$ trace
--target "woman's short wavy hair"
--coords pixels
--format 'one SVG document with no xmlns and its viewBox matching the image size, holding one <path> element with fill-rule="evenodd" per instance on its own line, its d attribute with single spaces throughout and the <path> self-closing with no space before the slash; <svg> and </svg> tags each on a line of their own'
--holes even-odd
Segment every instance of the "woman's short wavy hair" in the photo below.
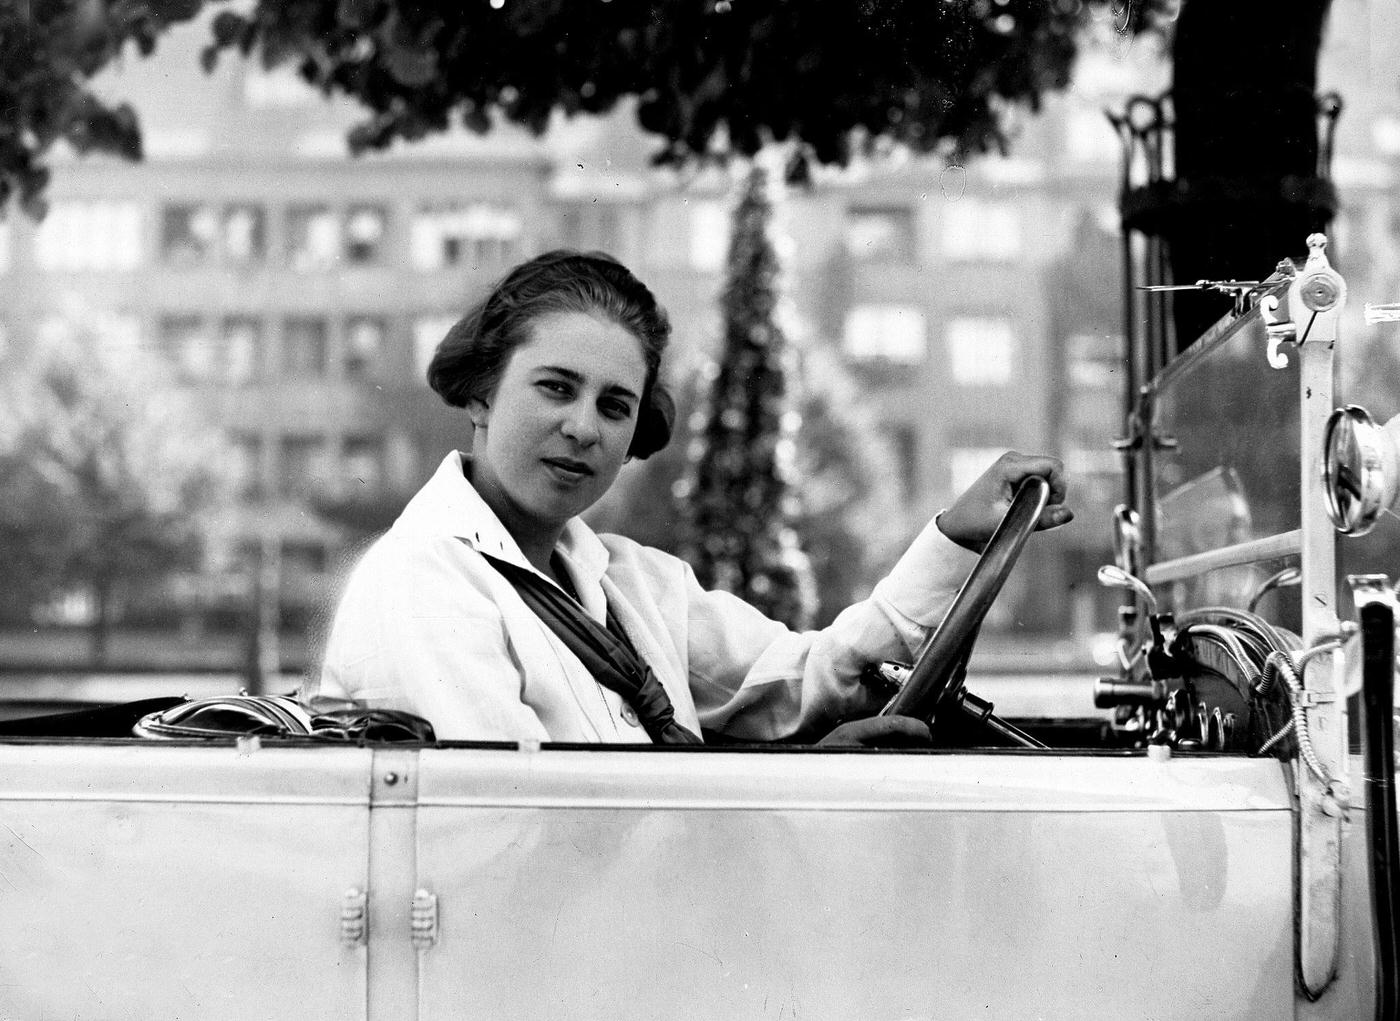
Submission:
<svg viewBox="0 0 1400 1021">
<path fill-rule="evenodd" d="M 675 402 L 659 377 L 662 355 L 668 343 L 671 329 L 668 317 L 651 291 L 617 260 L 604 253 L 554 249 L 516 266 L 475 306 L 449 330 L 436 349 L 427 370 L 427 382 L 450 406 L 465 407 L 472 398 L 490 401 L 512 352 L 529 338 L 529 326 L 541 316 L 565 311 L 604 316 L 634 335 L 641 345 L 647 370 L 636 430 L 627 454 L 642 459 L 664 448 L 670 440 L 675 416 Z"/>
</svg>

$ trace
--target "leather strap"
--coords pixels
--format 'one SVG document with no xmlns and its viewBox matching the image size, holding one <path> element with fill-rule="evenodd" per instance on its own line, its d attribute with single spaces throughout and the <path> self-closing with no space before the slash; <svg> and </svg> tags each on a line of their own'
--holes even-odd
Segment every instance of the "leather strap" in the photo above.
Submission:
<svg viewBox="0 0 1400 1021">
<path fill-rule="evenodd" d="M 598 682 L 617 693 L 632 706 L 648 735 L 658 744 L 702 744 L 702 739 L 674 720 L 674 708 L 666 691 L 654 673 L 637 652 L 609 608 L 607 614 L 608 627 L 602 627 L 588 615 L 577 601 L 535 573 L 510 562 L 482 553 L 487 562 L 512 583 L 525 602 L 580 660 Z"/>
</svg>

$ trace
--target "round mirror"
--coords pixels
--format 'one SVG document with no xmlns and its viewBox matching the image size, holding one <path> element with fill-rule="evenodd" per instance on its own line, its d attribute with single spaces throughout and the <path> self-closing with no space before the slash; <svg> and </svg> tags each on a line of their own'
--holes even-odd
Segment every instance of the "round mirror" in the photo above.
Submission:
<svg viewBox="0 0 1400 1021">
<path fill-rule="evenodd" d="M 1328 420 L 1324 436 L 1323 479 L 1328 514 L 1337 531 L 1349 535 L 1364 535 L 1373 528 L 1380 514 L 1394 503 L 1397 484 L 1397 447 L 1395 434 L 1398 417 L 1383 427 L 1377 426 L 1365 409 L 1353 404 L 1335 410 Z"/>
</svg>

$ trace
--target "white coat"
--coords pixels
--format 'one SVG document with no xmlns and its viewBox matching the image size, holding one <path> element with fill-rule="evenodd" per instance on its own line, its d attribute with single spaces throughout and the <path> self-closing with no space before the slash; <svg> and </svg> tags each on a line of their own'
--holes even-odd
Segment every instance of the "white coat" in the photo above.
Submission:
<svg viewBox="0 0 1400 1021">
<path fill-rule="evenodd" d="M 512 585 L 476 551 L 531 567 L 513 540 L 464 475 L 462 455 L 454 451 L 353 569 L 334 618 L 319 682 L 319 693 L 416 713 L 431 721 L 440 740 L 644 742 L 650 740 L 618 695 L 600 685 L 557 637 L 524 603 Z M 559 547 L 585 611 L 601 623 L 607 604 L 667 690 L 679 723 L 698 734 L 702 726 L 741 739 L 769 740 L 831 726 L 842 716 L 868 714 L 878 706 L 858 675 L 870 662 L 909 658 L 941 615 L 977 558 L 945 538 L 931 522 L 868 599 L 845 610 L 824 630 L 795 634 L 729 593 L 704 590 L 683 560 L 619 536 L 597 534 L 576 517 L 566 524 Z"/>
</svg>

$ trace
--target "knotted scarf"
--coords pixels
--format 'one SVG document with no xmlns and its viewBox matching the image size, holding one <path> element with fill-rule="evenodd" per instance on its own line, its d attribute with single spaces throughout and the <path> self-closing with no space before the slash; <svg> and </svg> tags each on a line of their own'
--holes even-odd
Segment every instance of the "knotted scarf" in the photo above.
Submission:
<svg viewBox="0 0 1400 1021">
<path fill-rule="evenodd" d="M 657 744 L 701 744 L 701 738 L 675 721 L 671 700 L 658 678 L 634 648 L 609 607 L 606 628 L 594 621 L 577 601 L 533 571 L 483 553 L 486 560 L 514 586 L 526 604 L 580 660 L 598 682 L 620 695 L 634 710 L 647 733 Z"/>
</svg>

